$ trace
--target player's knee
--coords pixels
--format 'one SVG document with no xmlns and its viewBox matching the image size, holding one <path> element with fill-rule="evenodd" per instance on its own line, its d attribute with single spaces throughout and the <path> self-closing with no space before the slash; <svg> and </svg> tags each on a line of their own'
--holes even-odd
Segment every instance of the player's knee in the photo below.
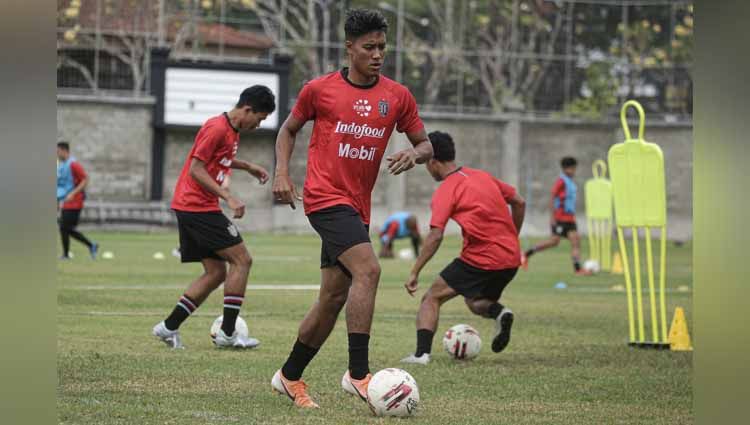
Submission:
<svg viewBox="0 0 750 425">
<path fill-rule="evenodd" d="M 226 276 L 227 274 L 226 269 L 223 265 L 221 266 L 215 267 L 208 270 L 206 272 L 212 283 L 216 286 L 218 286 L 226 280 Z"/>
<path fill-rule="evenodd" d="M 348 297 L 348 291 L 342 291 L 334 293 L 329 293 L 321 296 L 320 302 L 328 309 L 333 311 L 337 313 L 342 309 L 346 302 Z"/>
<path fill-rule="evenodd" d="M 368 284 L 375 285 L 378 283 L 381 273 L 381 267 L 377 261 L 371 261 L 358 268 L 359 269 L 352 273 L 354 278 L 367 282 Z"/>
<path fill-rule="evenodd" d="M 252 258 L 247 250 L 243 250 L 243 251 L 232 256 L 229 260 L 230 264 L 238 267 L 250 269 L 252 265 Z"/>
</svg>

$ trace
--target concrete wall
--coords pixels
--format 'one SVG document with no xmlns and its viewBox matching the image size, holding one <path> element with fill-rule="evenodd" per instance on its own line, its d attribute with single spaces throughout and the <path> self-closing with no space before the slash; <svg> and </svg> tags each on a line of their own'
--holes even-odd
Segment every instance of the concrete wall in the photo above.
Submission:
<svg viewBox="0 0 750 425">
<path fill-rule="evenodd" d="M 152 134 L 151 119 L 153 102 L 149 100 L 98 99 L 94 100 L 84 97 L 62 96 L 58 98 L 57 117 L 57 139 L 70 141 L 72 154 L 82 163 L 90 178 L 90 183 L 87 189 L 88 199 L 97 199 L 127 201 L 148 199 L 150 182 Z M 50 156 L 54 157 L 54 141 L 50 141 Z"/>
<path fill-rule="evenodd" d="M 618 123 L 586 123 L 558 120 L 536 120 L 508 117 L 491 119 L 428 115 L 424 119 L 428 131 L 439 130 L 452 134 L 457 144 L 457 159 L 461 164 L 486 170 L 516 186 L 529 203 L 525 235 L 544 235 L 548 233 L 548 215 L 549 189 L 559 173 L 559 159 L 570 154 L 580 160 L 577 181 L 580 187 L 591 175 L 591 163 L 596 159 L 605 159 L 609 146 L 624 139 Z M 58 136 L 71 140 L 75 154 L 92 174 L 91 196 L 107 199 L 148 199 L 151 134 L 150 120 L 151 104 L 120 104 L 64 100 L 58 102 Z M 688 125 L 647 125 L 645 139 L 659 144 L 664 151 L 666 164 L 670 238 L 686 239 L 692 236 L 692 128 Z M 422 166 L 400 176 L 389 176 L 384 161 L 373 194 L 373 226 L 377 228 L 391 211 L 407 209 L 418 214 L 424 228 L 428 224 L 430 198 L 437 185 Z M 300 206 L 294 211 L 287 206 L 273 204 L 270 183 L 264 187 L 245 173 L 235 173 L 232 180 L 232 190 L 248 203 L 248 215 L 238 224 L 248 230 L 308 232 L 312 231 Z M 167 135 L 164 187 L 165 200 L 169 199 L 194 138 L 194 131 L 170 130 Z M 262 165 L 272 172 L 274 165 L 274 136 L 267 134 L 252 133 L 241 137 L 239 157 Z M 309 122 L 299 134 L 291 166 L 292 177 L 301 192 L 304 181 L 308 142 L 313 125 Z M 408 142 L 402 134 L 394 132 L 389 148 L 390 152 L 406 147 Z M 578 208 L 581 214 L 578 225 L 585 231 L 583 199 L 580 195 Z M 448 230 L 457 233 L 458 227 L 453 225 Z"/>
</svg>

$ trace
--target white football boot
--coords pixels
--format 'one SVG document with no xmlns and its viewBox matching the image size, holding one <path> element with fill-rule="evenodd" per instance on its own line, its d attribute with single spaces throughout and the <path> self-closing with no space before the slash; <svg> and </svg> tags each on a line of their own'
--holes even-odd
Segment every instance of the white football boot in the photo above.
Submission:
<svg viewBox="0 0 750 425">
<path fill-rule="evenodd" d="M 431 357 L 429 353 L 424 353 L 418 357 L 412 354 L 400 360 L 402 363 L 415 364 L 427 365 L 430 361 Z"/>
<path fill-rule="evenodd" d="M 227 348 L 250 349 L 255 348 L 261 343 L 258 339 L 247 336 L 241 335 L 235 330 L 235 331 L 231 337 L 227 336 L 223 330 L 224 329 L 219 329 L 214 340 L 215 345 L 220 348 Z"/>
<path fill-rule="evenodd" d="M 163 321 L 157 324 L 153 327 L 152 334 L 163 342 L 168 346 L 173 349 L 183 349 L 185 348 L 181 341 L 179 330 L 171 330 L 167 329 Z"/>
</svg>

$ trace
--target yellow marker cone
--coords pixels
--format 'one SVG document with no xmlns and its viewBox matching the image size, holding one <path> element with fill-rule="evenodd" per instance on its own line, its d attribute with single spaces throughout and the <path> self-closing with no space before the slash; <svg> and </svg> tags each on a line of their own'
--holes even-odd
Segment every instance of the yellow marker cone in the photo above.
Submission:
<svg viewBox="0 0 750 425">
<path fill-rule="evenodd" d="M 693 349 L 691 343 L 683 308 L 677 306 L 670 329 L 669 336 L 670 350 L 675 351 L 692 351 Z"/>
<path fill-rule="evenodd" d="M 623 274 L 623 266 L 620 254 L 619 252 L 615 252 L 613 255 L 612 263 L 611 268 L 611 273 L 614 274 Z"/>
</svg>

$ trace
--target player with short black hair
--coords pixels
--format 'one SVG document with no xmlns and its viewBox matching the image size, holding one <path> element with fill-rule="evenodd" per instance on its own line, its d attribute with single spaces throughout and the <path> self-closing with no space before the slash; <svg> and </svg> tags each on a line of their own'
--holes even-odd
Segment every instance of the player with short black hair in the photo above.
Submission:
<svg viewBox="0 0 750 425">
<path fill-rule="evenodd" d="M 582 268 L 580 260 L 580 236 L 577 231 L 577 227 L 575 215 L 576 210 L 577 186 L 573 179 L 576 171 L 577 163 L 575 158 L 567 156 L 561 159 L 560 164 L 562 171 L 559 177 L 555 182 L 551 190 L 550 207 L 551 212 L 550 223 L 552 236 L 548 239 L 539 243 L 525 252 L 522 257 L 522 266 L 525 271 L 528 267 L 529 258 L 534 254 L 558 245 L 563 236 L 571 242 L 571 256 L 574 270 L 577 275 L 590 275 L 591 272 Z"/>
<path fill-rule="evenodd" d="M 499 303 L 502 292 L 515 276 L 520 263 L 520 249 L 518 237 L 525 215 L 525 201 L 514 188 L 484 171 L 457 165 L 455 161 L 455 145 L 449 134 L 440 132 L 431 132 L 429 136 L 435 156 L 426 163 L 426 168 L 435 180 L 442 182 L 432 197 L 430 230 L 405 286 L 407 291 L 412 297 L 418 288 L 419 274 L 427 263 L 439 249 L 447 222 L 452 219 L 462 228 L 463 244 L 461 255 L 442 270 L 430 288 L 423 296 L 417 317 L 417 345 L 415 353 L 403 359 L 403 363 L 429 364 L 433 338 L 438 325 L 439 311 L 442 304 L 458 295 L 463 296 L 466 304 L 473 313 L 494 320 L 497 326 L 492 343 L 492 351 L 500 352 L 508 345 L 514 316 L 511 310 Z"/>
<path fill-rule="evenodd" d="M 298 407 L 309 408 L 319 407 L 308 395 L 302 373 L 332 331 L 340 311 L 345 304 L 349 347 L 349 364 L 342 380 L 342 389 L 365 400 L 371 375 L 369 369 L 369 341 L 380 267 L 369 237 L 371 195 L 390 136 L 394 129 L 406 134 L 412 146 L 387 157 L 389 173 L 398 175 L 431 158 L 432 152 L 413 96 L 406 87 L 381 75 L 385 52 L 387 23 L 378 11 L 357 9 L 348 12 L 345 25 L 347 55 L 350 66 L 307 82 L 300 92 L 292 112 L 280 129 L 276 144 L 277 163 L 274 182 L 274 194 L 278 200 L 295 208 L 295 201 L 300 199 L 289 175 L 289 162 L 297 134 L 307 121 L 314 121 L 309 147 L 303 205 L 311 225 L 321 237 L 321 284 L 318 299 L 301 323 L 297 339 L 287 360 L 272 378 L 272 388 L 289 397 Z"/>
<path fill-rule="evenodd" d="M 61 140 L 57 145 L 57 198 L 59 214 L 58 221 L 63 251 L 60 260 L 70 260 L 70 241 L 71 237 L 85 245 L 88 249 L 92 259 L 95 259 L 100 245 L 91 241 L 80 232 L 76 230 L 84 204 L 85 196 L 85 189 L 89 183 L 89 178 L 81 164 L 75 158 L 70 155 L 70 143 Z"/>
<path fill-rule="evenodd" d="M 231 193 L 225 181 L 232 169 L 244 170 L 264 184 L 269 180 L 269 173 L 261 166 L 236 158 L 240 133 L 254 131 L 266 117 L 275 110 L 275 97 L 267 87 L 255 85 L 244 90 L 234 109 L 208 119 L 197 133 L 194 144 L 185 161 L 181 174 L 177 181 L 171 206 L 177 217 L 180 243 L 179 252 L 182 262 L 201 262 L 205 272 L 189 286 L 169 316 L 153 327 L 153 334 L 172 348 L 184 348 L 179 333 L 179 327 L 215 289 L 224 283 L 224 305 L 222 325 L 214 340 L 218 347 L 253 348 L 260 344 L 257 339 L 238 334 L 235 325 L 243 302 L 252 259 L 236 226 L 220 211 L 219 198 L 223 199 L 234 213 L 234 219 L 240 219 L 245 213 L 245 204 Z"/>
</svg>

